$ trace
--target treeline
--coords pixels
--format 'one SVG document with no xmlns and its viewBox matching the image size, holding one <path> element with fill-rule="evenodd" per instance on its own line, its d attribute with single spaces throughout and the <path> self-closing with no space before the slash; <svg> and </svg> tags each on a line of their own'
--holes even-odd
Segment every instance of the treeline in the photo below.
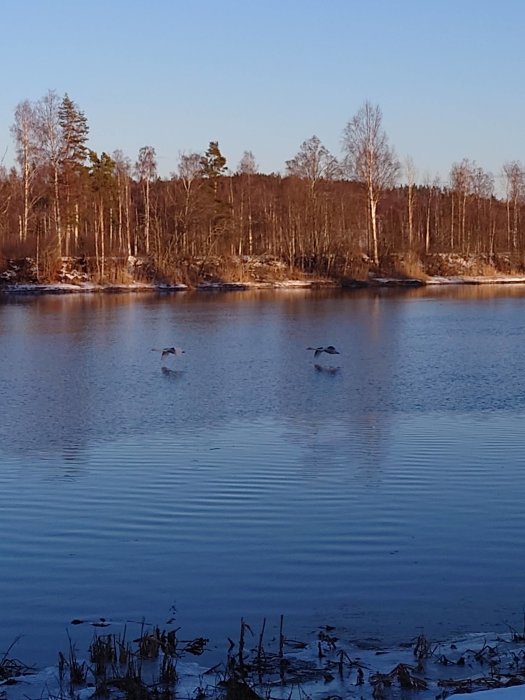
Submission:
<svg viewBox="0 0 525 700">
<path fill-rule="evenodd" d="M 525 193 L 525 170 L 517 160 L 502 165 L 506 194 L 502 199 L 495 196 L 494 176 L 467 159 L 452 165 L 448 182 L 417 182 L 417 173 L 409 159 L 402 165 L 387 140 L 379 107 L 366 103 L 344 127 L 341 158 L 332 155 L 315 135 L 302 143 L 295 157 L 286 162 L 285 174 L 260 174 L 253 154 L 247 150 L 235 170 L 230 169 L 217 141 L 212 141 L 204 153 L 181 153 L 177 172 L 165 179 L 158 176 L 155 148 L 145 145 L 133 160 L 120 151 L 96 153 L 88 145 L 89 128 L 86 116 L 67 94 L 61 98 L 52 90 L 36 102 L 23 101 L 16 107 L 11 133 L 16 150 L 16 167 L 0 169 L 0 258 L 36 258 L 38 270 L 46 277 L 61 257 L 84 257 L 95 261 L 93 271 L 102 280 L 110 274 L 109 260 L 145 257 L 168 278 L 184 261 L 219 257 L 271 255 L 293 268 L 329 275 L 350 275 L 364 259 L 376 267 L 393 254 L 420 260 L 437 253 L 455 253 L 463 256 L 482 255 L 489 259 L 504 254 L 521 263 L 525 252 L 522 218 Z"/>
</svg>

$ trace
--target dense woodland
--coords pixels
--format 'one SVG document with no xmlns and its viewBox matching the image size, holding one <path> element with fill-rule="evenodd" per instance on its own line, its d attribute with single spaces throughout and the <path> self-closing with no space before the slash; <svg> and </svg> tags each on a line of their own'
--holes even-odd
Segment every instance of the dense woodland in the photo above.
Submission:
<svg viewBox="0 0 525 700">
<path fill-rule="evenodd" d="M 49 92 L 36 102 L 21 101 L 15 109 L 11 134 L 16 150 L 16 166 L 0 168 L 0 272 L 9 259 L 32 258 L 38 281 L 55 279 L 64 257 L 82 259 L 94 279 L 111 281 L 126 274 L 129 258 L 144 260 L 151 275 L 171 281 L 187 281 L 196 263 L 202 272 L 211 260 L 221 260 L 225 276 L 236 262 L 263 256 L 280 262 L 290 270 L 340 278 L 366 276 L 369 270 L 386 270 L 397 260 L 397 272 L 409 274 L 416 270 L 447 273 L 438 266 L 451 254 L 478 259 L 488 266 L 519 270 L 525 257 L 525 244 L 522 217 L 525 194 L 525 170 L 519 161 L 502 164 L 501 174 L 506 196 L 495 197 L 495 176 L 467 159 L 452 165 L 448 182 L 418 182 L 413 162 L 400 163 L 384 132 L 380 107 L 365 103 L 343 129 L 341 158 L 330 154 L 315 135 L 302 143 L 295 157 L 285 163 L 285 174 L 260 174 L 253 154 L 247 150 L 237 167 L 230 168 L 216 141 L 211 141 L 203 153 L 181 153 L 177 172 L 166 178 L 158 177 L 155 148 L 144 145 L 134 159 L 119 151 L 97 153 L 89 148 L 89 128 L 86 116 L 69 96 Z"/>
</svg>

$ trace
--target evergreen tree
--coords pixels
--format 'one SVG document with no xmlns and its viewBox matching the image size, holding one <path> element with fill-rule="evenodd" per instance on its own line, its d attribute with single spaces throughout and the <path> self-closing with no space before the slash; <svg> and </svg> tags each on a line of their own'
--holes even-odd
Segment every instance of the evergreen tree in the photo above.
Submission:
<svg viewBox="0 0 525 700">
<path fill-rule="evenodd" d="M 63 146 L 63 163 L 75 167 L 83 166 L 88 155 L 88 150 L 86 145 L 89 131 L 86 116 L 69 97 L 66 92 L 63 98 L 58 111 L 59 121 L 62 132 Z"/>
<path fill-rule="evenodd" d="M 60 129 L 60 161 L 61 179 L 64 186 L 65 198 L 63 205 L 63 222 L 65 229 L 65 254 L 70 255 L 70 237 L 74 236 L 75 248 L 78 243 L 79 231 L 79 210 L 82 193 L 82 182 L 86 173 L 85 162 L 88 156 L 88 149 L 86 145 L 89 130 L 85 115 L 69 97 L 66 92 L 58 107 L 58 122 Z"/>
<path fill-rule="evenodd" d="M 226 173 L 226 159 L 221 153 L 218 142 L 214 142 L 212 141 L 204 155 L 201 158 L 201 165 L 203 176 L 211 180 L 215 180 Z"/>
</svg>

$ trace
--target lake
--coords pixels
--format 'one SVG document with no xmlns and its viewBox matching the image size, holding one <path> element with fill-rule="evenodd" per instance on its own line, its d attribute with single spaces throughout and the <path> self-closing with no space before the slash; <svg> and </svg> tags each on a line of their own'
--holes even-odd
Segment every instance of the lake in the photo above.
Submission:
<svg viewBox="0 0 525 700">
<path fill-rule="evenodd" d="M 0 431 L 0 653 L 20 636 L 13 653 L 27 663 L 52 664 L 69 640 L 93 635 L 90 626 L 71 627 L 72 619 L 112 621 L 108 631 L 141 619 L 162 626 L 173 619 L 187 637 L 206 636 L 218 651 L 227 647 L 227 637 L 237 638 L 241 615 L 257 630 L 265 616 L 273 630 L 283 613 L 288 636 L 305 637 L 322 624 L 335 625 L 344 638 L 395 644 L 424 633 L 437 640 L 462 632 L 522 630 L 524 602 L 525 462 L 525 286 L 472 287 L 428 289 L 359 291 L 269 291 L 209 293 L 16 296 L 0 298 L 0 388 L 2 400 Z M 314 362 L 341 368 L 335 373 L 316 371 L 310 346 L 333 344 L 341 354 L 320 356 Z M 150 350 L 175 344 L 185 348 L 185 355 L 167 359 L 162 371 L 160 354 Z"/>
</svg>

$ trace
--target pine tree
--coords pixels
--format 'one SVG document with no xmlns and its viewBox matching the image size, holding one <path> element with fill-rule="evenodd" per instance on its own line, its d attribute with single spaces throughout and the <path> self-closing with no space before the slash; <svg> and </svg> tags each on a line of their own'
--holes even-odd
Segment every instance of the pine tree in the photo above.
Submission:
<svg viewBox="0 0 525 700">
<path fill-rule="evenodd" d="M 203 176 L 212 180 L 215 180 L 226 173 L 226 159 L 221 153 L 218 142 L 211 141 L 205 154 L 201 158 L 201 164 Z"/>
<path fill-rule="evenodd" d="M 69 97 L 66 92 L 59 107 L 59 123 L 62 131 L 63 145 L 63 162 L 68 165 L 75 167 L 83 166 L 88 155 L 88 150 L 86 145 L 89 131 L 86 116 Z"/>
<path fill-rule="evenodd" d="M 66 255 L 70 254 L 70 238 L 73 233 L 76 248 L 78 244 L 79 230 L 79 206 L 81 182 L 86 170 L 85 164 L 88 154 L 87 141 L 89 129 L 85 115 L 69 97 L 66 92 L 58 108 L 58 120 L 61 132 L 61 151 L 60 155 L 62 180 L 63 180 L 66 198 L 64 215 L 65 223 L 65 231 Z"/>
</svg>

